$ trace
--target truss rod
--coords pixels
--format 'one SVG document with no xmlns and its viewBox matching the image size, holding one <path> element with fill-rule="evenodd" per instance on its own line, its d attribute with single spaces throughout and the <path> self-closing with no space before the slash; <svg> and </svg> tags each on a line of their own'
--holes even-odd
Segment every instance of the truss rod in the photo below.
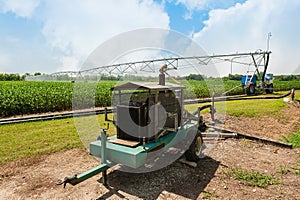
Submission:
<svg viewBox="0 0 300 200">
<path fill-rule="evenodd" d="M 201 59 L 207 60 L 211 61 L 209 60 L 216 58 L 228 57 L 245 56 L 251 56 L 258 55 L 270 54 L 271 53 L 269 50 L 268 52 L 264 52 L 244 53 L 226 54 L 215 55 L 209 56 L 197 56 L 179 57 L 163 58 L 159 59 L 147 60 L 132 62 L 128 62 L 103 66 L 90 69 L 82 70 L 82 72 L 89 71 L 93 69 L 108 68 L 114 68 L 123 65 L 142 64 L 144 64 L 144 66 L 142 68 L 146 66 L 149 66 L 150 63 L 158 62 L 162 62 L 162 61 L 170 63 L 170 64 L 176 61 L 182 60 L 186 60 L 197 59 L 201 62 Z M 207 62 L 206 65 L 208 64 Z"/>
<path fill-rule="evenodd" d="M 242 53 L 227 54 L 211 55 L 198 56 L 176 57 L 164 58 L 138 61 L 134 62 L 128 62 L 109 65 L 96 67 L 91 68 L 78 71 L 67 71 L 57 72 L 49 75 L 51 76 L 68 75 L 72 76 L 77 75 L 81 76 L 90 74 L 91 73 L 100 73 L 105 72 L 109 74 L 116 72 L 123 73 L 128 73 L 130 69 L 136 73 L 139 71 L 146 71 L 148 68 L 151 72 L 155 72 L 155 63 L 158 64 L 161 62 L 170 66 L 174 69 L 177 69 L 178 67 L 182 68 L 178 61 L 184 61 L 188 62 L 193 60 L 197 61 L 201 65 L 207 65 L 215 60 L 224 61 L 247 65 L 254 65 L 259 74 L 258 67 L 261 66 L 268 67 L 265 65 L 268 63 L 265 58 L 266 54 L 268 58 L 271 51 L 256 51 L 258 52 Z M 243 59 L 247 58 L 248 56 L 251 61 L 252 57 L 252 61 L 248 63 L 242 60 L 236 60 L 240 58 Z M 265 62 L 261 65 L 260 63 L 264 58 Z"/>
</svg>

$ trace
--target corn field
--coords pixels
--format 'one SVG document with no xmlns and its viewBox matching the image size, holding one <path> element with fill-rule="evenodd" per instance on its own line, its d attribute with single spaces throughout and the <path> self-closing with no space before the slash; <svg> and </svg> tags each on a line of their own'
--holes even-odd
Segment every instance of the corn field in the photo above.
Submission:
<svg viewBox="0 0 300 200">
<path fill-rule="evenodd" d="M 82 82 L 78 83 L 66 82 L 38 82 L 16 81 L 0 81 L 0 117 L 6 117 L 18 115 L 43 113 L 50 112 L 70 110 L 73 108 L 79 109 L 84 108 L 111 106 L 111 88 L 115 85 L 115 81 L 89 82 Z M 243 94 L 243 89 L 239 86 L 242 82 L 229 80 L 223 82 L 222 80 L 209 79 L 205 81 L 197 81 L 193 80 L 183 83 L 186 87 L 185 94 L 185 99 L 194 98 L 202 98 L 211 96 L 213 92 L 216 95 L 220 95 L 226 91 L 231 90 L 225 95 L 234 95 Z M 274 91 L 281 91 L 290 90 L 291 88 L 300 89 L 300 81 L 278 81 L 274 80 Z"/>
</svg>

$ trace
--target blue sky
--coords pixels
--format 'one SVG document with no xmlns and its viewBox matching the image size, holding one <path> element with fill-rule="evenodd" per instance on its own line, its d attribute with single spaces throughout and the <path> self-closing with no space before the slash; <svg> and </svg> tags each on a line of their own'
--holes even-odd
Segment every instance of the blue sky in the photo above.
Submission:
<svg viewBox="0 0 300 200">
<path fill-rule="evenodd" d="M 49 73 L 68 70 L 77 70 L 91 52 L 99 45 L 113 36 L 123 32 L 141 28 L 160 28 L 178 31 L 197 42 L 209 54 L 244 52 L 253 52 L 259 49 L 266 49 L 267 34 L 271 31 L 270 48 L 272 55 L 269 70 L 276 74 L 300 74 L 300 38 L 300 1 L 296 0 L 203 0 L 199 1 L 193 0 L 130 0 L 126 1 L 120 0 L 102 1 L 90 0 L 86 1 L 74 0 L 27 0 L 25 5 L 21 0 L 0 0 L 0 73 L 18 73 L 23 74 L 27 72 L 32 73 L 36 72 Z M 231 69 L 227 68 L 221 70 L 224 75 L 229 73 Z M 244 73 L 240 70 L 235 69 L 235 73 Z"/>
</svg>

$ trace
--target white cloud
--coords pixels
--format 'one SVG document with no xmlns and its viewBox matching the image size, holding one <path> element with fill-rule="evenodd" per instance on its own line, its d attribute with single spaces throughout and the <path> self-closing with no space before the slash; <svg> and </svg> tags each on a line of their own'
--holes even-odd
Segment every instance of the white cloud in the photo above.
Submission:
<svg viewBox="0 0 300 200">
<path fill-rule="evenodd" d="M 300 7 L 300 1 L 296 0 L 283 1 L 277 0 L 249 0 L 242 4 L 236 4 L 235 6 L 228 9 L 222 9 L 212 10 L 209 14 L 209 18 L 205 23 L 205 27 L 199 32 L 194 34 L 194 39 L 199 43 L 211 54 L 243 52 L 253 52 L 259 49 L 266 50 L 267 46 L 267 35 L 270 31 L 272 35 L 270 42 L 270 49 L 272 52 L 269 66 L 270 71 L 278 74 L 289 73 L 293 73 L 298 67 L 300 63 L 299 53 L 300 51 L 300 41 L 299 37 L 300 33 L 300 15 L 299 11 Z M 229 71 L 227 68 L 227 75 Z"/>
<path fill-rule="evenodd" d="M 209 10 L 219 8 L 227 8 L 232 6 L 236 4 L 235 1 L 236 0 L 176 0 L 176 5 L 180 4 L 184 6 L 185 6 L 188 11 L 189 12 L 185 13 L 183 17 L 187 20 L 187 19 L 191 19 L 194 12 L 197 11 Z"/>
<path fill-rule="evenodd" d="M 176 4 L 180 4 L 185 5 L 186 8 L 190 11 L 196 10 L 200 10 L 204 9 L 208 7 L 209 2 L 212 2 L 212 0 L 199 0 L 201 1 L 193 0 L 177 0 L 176 3 Z"/>
<path fill-rule="evenodd" d="M 208 7 L 208 3 L 212 0 L 203 0 L 199 1 L 191 0 L 177 0 L 176 3 L 176 5 L 181 4 L 185 6 L 188 11 L 188 12 L 185 13 L 183 17 L 184 17 L 185 20 L 191 19 L 192 17 L 193 12 L 196 10 L 202 10 L 207 8 Z"/>
<path fill-rule="evenodd" d="M 60 63 L 61 62 L 63 67 L 59 68 L 58 67 L 58 71 L 72 71 L 77 70 L 78 65 L 79 67 L 80 62 L 77 57 L 71 56 L 64 56 L 60 59 Z"/>
<path fill-rule="evenodd" d="M 18 0 L 0 0 L 0 11 L 4 13 L 11 12 L 20 17 L 31 17 L 35 9 L 38 7 L 40 0 L 26 0 L 26 2 Z"/>
<path fill-rule="evenodd" d="M 110 1 L 101 1 L 92 0 L 88 1 L 74 0 L 71 2 L 72 6 L 70 6 L 70 1 L 53 0 L 45 2 L 44 23 L 43 33 L 46 38 L 48 43 L 53 47 L 62 51 L 65 57 L 63 64 L 65 69 L 75 68 L 76 62 L 72 62 L 76 59 L 78 64 L 99 45 L 106 40 L 122 32 L 140 28 L 169 28 L 169 17 L 164 11 L 162 6 L 156 3 L 151 0 L 137 1 L 132 0 L 130 1 L 114 0 Z M 71 57 L 73 61 L 69 63 Z M 71 67 L 66 65 L 73 65 Z"/>
<path fill-rule="evenodd" d="M 185 6 L 190 12 L 196 11 L 208 9 L 225 8 L 230 7 L 236 4 L 236 0 L 176 0 L 176 4 L 181 4 Z"/>
</svg>

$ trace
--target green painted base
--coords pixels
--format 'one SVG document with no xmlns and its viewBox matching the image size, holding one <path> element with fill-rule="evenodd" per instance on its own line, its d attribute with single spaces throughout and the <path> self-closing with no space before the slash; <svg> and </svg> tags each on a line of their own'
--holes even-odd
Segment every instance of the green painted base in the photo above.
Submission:
<svg viewBox="0 0 300 200">
<path fill-rule="evenodd" d="M 117 138 L 116 136 L 108 137 L 107 140 L 105 153 L 107 160 L 114 164 L 121 164 L 129 167 L 136 168 L 143 166 L 146 162 L 147 158 L 147 153 L 159 149 L 163 149 L 161 148 L 167 149 L 173 145 L 174 145 L 174 142 L 180 142 L 184 140 L 186 136 L 189 129 L 195 128 L 195 124 L 188 124 L 185 129 L 180 130 L 177 132 L 173 132 L 166 135 L 158 139 L 157 141 L 153 142 L 146 143 L 144 148 L 141 144 L 136 147 L 128 147 L 123 145 L 111 143 L 110 144 L 109 140 Z M 101 140 L 95 141 L 90 143 L 90 154 L 97 157 L 101 157 Z"/>
</svg>

